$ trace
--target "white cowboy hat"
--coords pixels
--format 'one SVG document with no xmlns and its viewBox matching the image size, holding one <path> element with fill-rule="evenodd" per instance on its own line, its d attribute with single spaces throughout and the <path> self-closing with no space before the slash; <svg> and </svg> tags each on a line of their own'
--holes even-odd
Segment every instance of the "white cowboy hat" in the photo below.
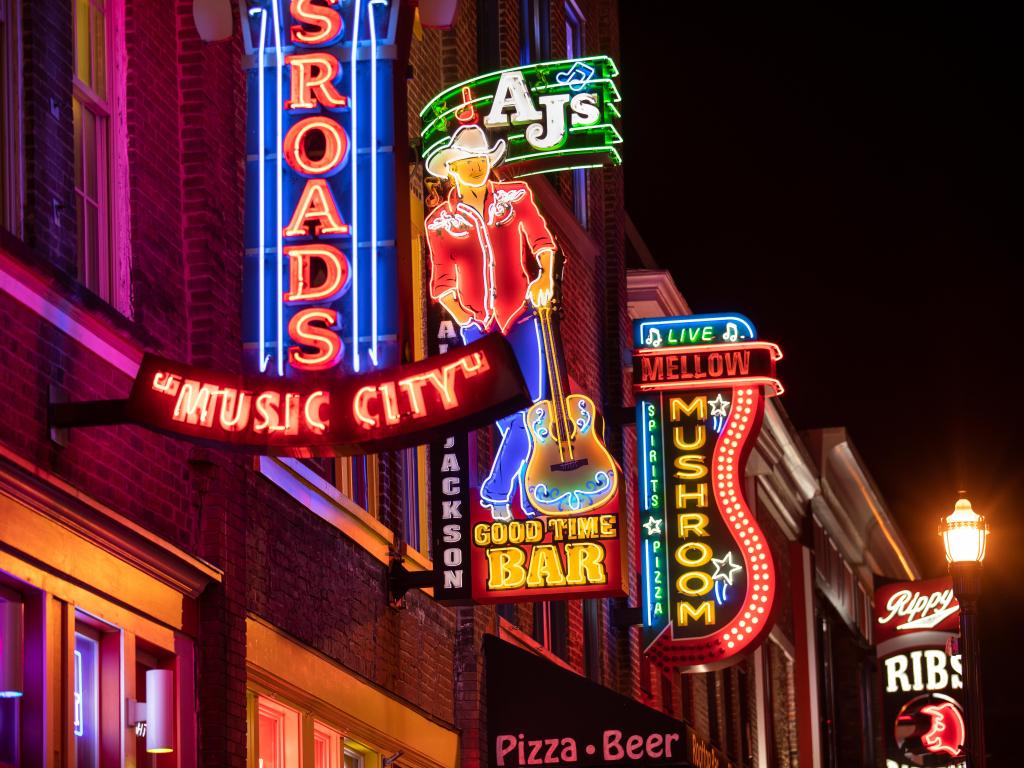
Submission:
<svg viewBox="0 0 1024 768">
<path fill-rule="evenodd" d="M 466 125 L 460 127 L 446 144 L 440 146 L 426 160 L 425 167 L 427 172 L 435 177 L 446 178 L 448 174 L 448 164 L 454 161 L 471 157 L 488 157 L 492 166 L 497 165 L 505 154 L 505 141 L 499 139 L 492 147 L 488 146 L 487 136 L 481 127 L 474 125 Z"/>
</svg>

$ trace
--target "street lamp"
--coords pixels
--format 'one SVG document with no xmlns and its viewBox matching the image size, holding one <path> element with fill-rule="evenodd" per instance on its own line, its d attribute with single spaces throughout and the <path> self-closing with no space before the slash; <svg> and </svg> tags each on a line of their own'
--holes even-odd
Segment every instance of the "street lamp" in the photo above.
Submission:
<svg viewBox="0 0 1024 768">
<path fill-rule="evenodd" d="M 940 522 L 938 534 L 942 536 L 954 590 L 960 606 L 960 648 L 967 705 L 967 742 L 968 768 L 985 768 L 985 754 L 983 712 L 981 693 L 980 660 L 977 620 L 977 605 L 981 590 L 981 566 L 985 556 L 988 527 L 984 517 L 975 513 L 970 502 L 962 491 L 952 513 Z"/>
</svg>

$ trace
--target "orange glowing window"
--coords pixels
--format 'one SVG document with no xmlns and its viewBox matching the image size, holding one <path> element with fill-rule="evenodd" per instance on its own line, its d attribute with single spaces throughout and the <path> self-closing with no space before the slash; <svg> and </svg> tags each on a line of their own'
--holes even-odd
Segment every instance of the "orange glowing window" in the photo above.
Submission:
<svg viewBox="0 0 1024 768">
<path fill-rule="evenodd" d="M 300 715 L 298 711 L 265 696 L 259 696 L 257 701 L 258 717 L 257 739 L 258 763 L 262 768 L 300 768 Z"/>
</svg>

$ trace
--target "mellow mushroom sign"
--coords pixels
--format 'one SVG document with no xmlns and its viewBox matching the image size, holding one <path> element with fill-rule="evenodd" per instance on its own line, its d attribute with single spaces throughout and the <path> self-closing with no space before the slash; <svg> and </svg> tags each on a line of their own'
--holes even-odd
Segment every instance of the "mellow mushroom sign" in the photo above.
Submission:
<svg viewBox="0 0 1024 768">
<path fill-rule="evenodd" d="M 758 340 L 752 323 L 742 315 L 720 314 L 634 320 L 633 389 L 636 402 L 640 483 L 643 637 L 646 653 L 661 665 L 702 671 L 728 665 L 737 655 L 754 649 L 769 632 L 777 578 L 769 547 L 744 495 L 744 468 L 761 423 L 765 394 L 777 395 L 783 390 L 775 374 L 775 364 L 783 356 L 775 344 Z"/>
</svg>

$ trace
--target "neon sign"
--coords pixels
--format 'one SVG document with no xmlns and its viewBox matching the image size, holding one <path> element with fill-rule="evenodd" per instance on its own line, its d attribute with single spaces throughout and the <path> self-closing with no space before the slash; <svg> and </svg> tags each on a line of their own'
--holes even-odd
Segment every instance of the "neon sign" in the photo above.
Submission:
<svg viewBox="0 0 1024 768">
<path fill-rule="evenodd" d="M 448 146 L 450 135 L 460 125 L 480 122 L 492 137 L 501 137 L 507 144 L 506 164 L 514 177 L 554 171 L 621 163 L 621 158 L 616 147 L 622 140 L 614 123 L 620 116 L 617 104 L 621 99 L 614 83 L 619 71 L 607 55 L 535 64 L 481 75 L 448 88 L 429 102 L 420 113 L 423 124 L 421 139 L 428 170 L 435 157 Z"/>
<path fill-rule="evenodd" d="M 428 441 L 440 427 L 460 431 L 475 428 L 528 402 L 526 388 L 507 343 L 501 336 L 489 336 L 465 347 L 410 364 L 347 377 L 306 375 L 301 384 L 267 376 L 236 376 L 204 368 L 184 365 L 153 355 L 145 355 L 129 398 L 125 401 L 119 418 L 198 442 L 220 444 L 270 455 L 342 455 L 408 447 Z"/>
<path fill-rule="evenodd" d="M 882 643 L 896 637 L 923 631 L 959 631 L 959 604 L 954 595 L 949 576 L 925 581 L 895 583 L 879 588 L 875 593 L 875 617 L 874 638 L 876 643 Z"/>
<path fill-rule="evenodd" d="M 948 656 L 943 648 L 926 647 L 891 654 L 881 659 L 881 672 L 883 683 L 883 708 L 886 721 L 893 725 L 886 739 L 887 764 L 896 765 L 907 764 L 937 766 L 958 766 L 962 764 L 966 730 L 962 701 L 963 689 L 961 660 L 959 655 Z"/>
<path fill-rule="evenodd" d="M 396 26 L 400 3 L 390 0 L 290 0 L 246 0 L 243 30 L 247 56 L 248 107 L 245 289 L 247 296 L 245 325 L 246 347 L 256 370 L 281 377 L 290 371 L 320 371 L 340 366 L 355 372 L 397 363 L 397 303 L 396 219 L 393 204 L 395 186 L 393 84 Z"/>
<path fill-rule="evenodd" d="M 725 665 L 736 655 L 753 649 L 769 632 L 776 588 L 775 572 L 770 550 L 743 494 L 744 464 L 758 432 L 764 406 L 764 386 L 774 395 L 783 390 L 775 375 L 775 363 L 782 357 L 777 345 L 758 341 L 751 321 L 739 315 L 708 315 L 638 320 L 634 323 L 633 387 L 636 398 L 640 480 L 643 637 L 647 653 L 662 665 L 709 669 Z"/>
</svg>

